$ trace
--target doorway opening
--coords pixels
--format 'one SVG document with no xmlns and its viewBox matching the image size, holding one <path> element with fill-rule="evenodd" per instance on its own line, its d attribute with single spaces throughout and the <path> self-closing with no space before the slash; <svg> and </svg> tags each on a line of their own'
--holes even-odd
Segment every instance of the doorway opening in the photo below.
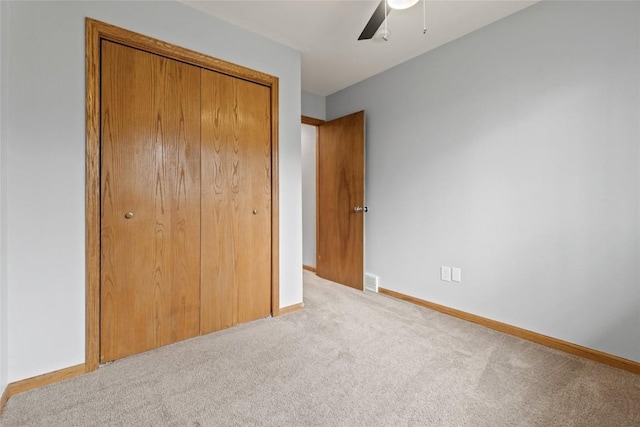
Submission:
<svg viewBox="0 0 640 427">
<path fill-rule="evenodd" d="M 303 244 L 304 251 L 303 258 L 305 268 L 316 272 L 317 276 L 360 290 L 364 289 L 364 215 L 368 210 L 364 203 L 365 167 L 365 120 L 364 110 L 329 121 L 324 121 L 302 117 L 303 187 L 305 194 L 303 194 L 303 239 L 308 238 Z M 313 130 L 305 125 L 315 128 L 315 191 L 313 184 L 314 178 L 309 169 L 313 169 L 314 157 Z M 313 225 L 315 221 L 315 266 L 310 265 L 313 261 Z M 313 213 L 313 192 L 315 193 L 315 219 Z"/>
</svg>

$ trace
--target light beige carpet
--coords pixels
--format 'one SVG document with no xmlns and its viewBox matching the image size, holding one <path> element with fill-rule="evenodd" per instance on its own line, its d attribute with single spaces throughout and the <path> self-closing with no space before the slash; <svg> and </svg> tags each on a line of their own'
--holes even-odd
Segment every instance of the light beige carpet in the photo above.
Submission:
<svg viewBox="0 0 640 427">
<path fill-rule="evenodd" d="M 360 292 L 325 281 L 305 272 L 305 309 L 288 315 L 262 320 L 118 361 L 93 373 L 11 397 L 0 420 L 3 426 L 223 426 L 231 425 L 324 426 L 640 426 L 640 376 L 572 356 L 380 295 Z"/>
</svg>

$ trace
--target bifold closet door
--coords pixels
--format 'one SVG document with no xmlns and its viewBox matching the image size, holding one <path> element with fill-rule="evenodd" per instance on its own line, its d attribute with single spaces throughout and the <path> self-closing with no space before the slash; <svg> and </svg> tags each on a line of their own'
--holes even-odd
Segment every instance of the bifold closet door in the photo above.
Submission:
<svg viewBox="0 0 640 427">
<path fill-rule="evenodd" d="M 107 41 L 103 41 L 101 49 L 101 278 L 100 302 L 101 308 L 100 361 L 105 362 L 196 336 L 200 333 L 200 134 L 200 68 Z"/>
<path fill-rule="evenodd" d="M 201 333 L 208 333 L 267 316 L 271 313 L 271 143 L 270 89 L 261 85 L 207 70 L 202 70 L 201 84 L 202 103 L 202 161 L 202 202 Z"/>
</svg>

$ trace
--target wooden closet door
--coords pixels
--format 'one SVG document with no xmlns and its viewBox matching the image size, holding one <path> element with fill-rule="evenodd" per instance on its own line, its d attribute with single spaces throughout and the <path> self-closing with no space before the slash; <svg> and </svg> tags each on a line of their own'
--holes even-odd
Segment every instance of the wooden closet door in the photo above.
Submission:
<svg viewBox="0 0 640 427">
<path fill-rule="evenodd" d="M 101 91 L 101 308 L 100 361 L 105 362 L 199 335 L 200 262 L 200 68 L 110 42 L 102 41 Z"/>
<path fill-rule="evenodd" d="M 271 145 L 270 88 L 212 71 L 202 70 L 202 214 L 201 333 L 208 333 L 267 316 L 271 313 Z"/>
</svg>

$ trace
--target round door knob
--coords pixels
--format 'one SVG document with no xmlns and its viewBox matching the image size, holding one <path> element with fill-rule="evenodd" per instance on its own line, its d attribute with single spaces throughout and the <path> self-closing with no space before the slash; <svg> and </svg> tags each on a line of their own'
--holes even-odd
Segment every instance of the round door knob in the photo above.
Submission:
<svg viewBox="0 0 640 427">
<path fill-rule="evenodd" d="M 126 219 L 130 219 L 134 216 L 133 212 L 127 212 L 124 216 Z"/>
<path fill-rule="evenodd" d="M 251 212 L 255 215 L 259 212 L 257 211 L 259 210 L 255 209 Z"/>
</svg>

